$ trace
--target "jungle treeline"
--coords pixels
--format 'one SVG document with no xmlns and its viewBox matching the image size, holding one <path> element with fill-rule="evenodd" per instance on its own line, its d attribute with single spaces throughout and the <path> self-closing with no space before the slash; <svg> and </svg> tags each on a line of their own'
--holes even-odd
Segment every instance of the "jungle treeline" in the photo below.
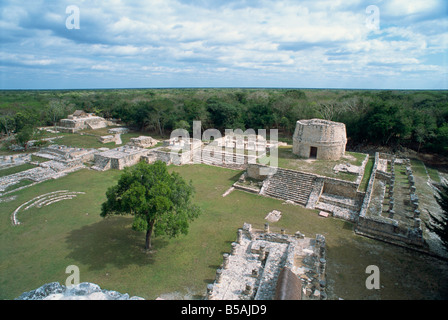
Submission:
<svg viewBox="0 0 448 320">
<path fill-rule="evenodd" d="M 349 145 L 368 144 L 396 147 L 403 146 L 419 152 L 436 153 L 440 155 L 448 155 L 448 91 L 414 90 L 341 90 L 319 89 L 275 89 L 205 88 L 177 89 L 126 89 L 98 90 L 0 91 L 0 129 L 3 136 L 13 136 L 25 132 L 31 132 L 39 126 L 51 126 L 74 111 L 79 109 L 108 118 L 120 119 L 124 125 L 158 136 L 168 136 L 173 129 L 180 128 L 191 130 L 193 121 L 201 121 L 203 129 L 216 128 L 224 133 L 224 129 L 278 129 L 280 140 L 290 140 L 295 128 L 296 121 L 302 119 L 320 118 L 345 123 L 349 140 Z"/>
</svg>

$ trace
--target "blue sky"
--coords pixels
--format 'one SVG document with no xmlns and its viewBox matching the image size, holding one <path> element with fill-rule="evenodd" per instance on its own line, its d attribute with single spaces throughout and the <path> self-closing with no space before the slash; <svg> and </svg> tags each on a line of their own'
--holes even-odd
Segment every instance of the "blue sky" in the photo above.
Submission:
<svg viewBox="0 0 448 320">
<path fill-rule="evenodd" d="M 381 89 L 448 89 L 447 62 L 448 32 L 448 9 L 446 0 L 304 0 L 300 1 L 282 0 L 107 0 L 2 0 L 0 4 L 0 89 L 61 89 L 108 88 L 212 87 L 350 88 Z M 67 6 L 76 6 L 79 10 L 79 29 L 68 29 L 66 23 L 74 24 L 72 12 L 66 13 Z M 374 5 L 375 11 L 365 9 Z"/>
</svg>

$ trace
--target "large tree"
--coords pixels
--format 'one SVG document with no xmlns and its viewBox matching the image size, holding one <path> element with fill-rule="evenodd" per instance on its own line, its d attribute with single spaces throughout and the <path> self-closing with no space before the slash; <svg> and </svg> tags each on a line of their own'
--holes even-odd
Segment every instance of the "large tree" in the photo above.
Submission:
<svg viewBox="0 0 448 320">
<path fill-rule="evenodd" d="M 191 183 L 187 183 L 177 172 L 169 173 L 164 162 L 156 161 L 153 165 L 141 162 L 134 166 L 126 168 L 120 178 L 117 185 L 111 187 L 106 191 L 107 200 L 102 204 L 101 217 L 112 215 L 123 215 L 130 214 L 134 216 L 133 229 L 139 231 L 146 231 L 146 240 L 145 249 L 151 249 L 151 237 L 165 234 L 171 237 L 188 233 L 189 223 L 195 219 L 200 213 L 200 209 L 192 203 L 194 189 Z"/>
</svg>

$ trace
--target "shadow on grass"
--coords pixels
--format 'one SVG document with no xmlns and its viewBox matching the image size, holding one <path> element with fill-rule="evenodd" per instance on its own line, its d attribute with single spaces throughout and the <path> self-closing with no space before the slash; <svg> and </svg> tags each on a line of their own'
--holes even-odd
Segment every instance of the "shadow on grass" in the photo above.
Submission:
<svg viewBox="0 0 448 320">
<path fill-rule="evenodd" d="M 237 171 L 235 175 L 229 178 L 228 180 L 234 182 L 238 181 L 238 180 L 241 176 L 244 171 Z"/>
<path fill-rule="evenodd" d="M 157 250 L 166 246 L 167 241 L 160 238 L 152 239 L 152 246 L 154 250 L 147 253 L 144 248 L 145 244 L 145 232 L 137 232 L 131 229 L 132 222 L 132 218 L 118 217 L 111 217 L 90 225 L 85 226 L 80 229 L 74 230 L 70 233 L 66 240 L 70 252 L 67 257 L 86 265 L 92 270 L 100 270 L 104 268 L 108 265 L 112 265 L 120 269 L 132 265 L 142 266 L 151 264 L 155 261 L 157 254 Z"/>
<path fill-rule="evenodd" d="M 354 228 L 354 227 L 353 223 L 346 221 L 345 221 L 343 225 L 343 229 L 348 230 L 353 230 Z"/>
</svg>

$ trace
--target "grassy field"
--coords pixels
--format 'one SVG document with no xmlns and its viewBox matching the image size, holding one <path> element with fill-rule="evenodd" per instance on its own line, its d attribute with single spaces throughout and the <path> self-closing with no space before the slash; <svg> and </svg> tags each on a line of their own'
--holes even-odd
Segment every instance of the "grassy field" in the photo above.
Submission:
<svg viewBox="0 0 448 320">
<path fill-rule="evenodd" d="M 364 174 L 361 182 L 359 187 L 359 191 L 366 191 L 373 168 L 374 163 L 374 159 L 373 157 L 369 157 L 369 159 L 367 163 L 366 164 Z"/>
<path fill-rule="evenodd" d="M 127 144 L 131 138 L 142 136 L 147 136 L 149 133 L 135 132 L 129 132 L 121 135 L 122 145 L 116 145 L 115 142 L 107 143 L 103 144 L 97 139 L 101 136 L 114 135 L 110 133 L 109 134 L 108 130 L 115 127 L 108 127 L 93 130 L 89 129 L 82 130 L 78 133 L 73 134 L 71 133 L 54 133 L 42 132 L 42 138 L 62 137 L 54 140 L 53 144 L 63 145 L 80 148 L 103 148 L 101 147 L 114 148 Z M 164 138 L 157 136 L 151 136 L 155 139 L 159 140 Z"/>
<path fill-rule="evenodd" d="M 24 171 L 30 169 L 34 168 L 35 166 L 28 163 L 26 163 L 24 164 L 0 170 L 0 177 L 4 177 L 5 176 L 10 175 Z"/>
<path fill-rule="evenodd" d="M 292 153 L 292 146 L 283 146 L 278 148 L 278 167 L 283 168 L 307 172 L 325 176 L 354 182 L 357 178 L 356 175 L 343 172 L 335 173 L 333 169 L 337 164 L 348 163 L 355 166 L 360 166 L 365 158 L 365 154 L 353 152 L 346 152 L 346 155 L 340 160 L 325 160 L 305 159 L 301 159 L 296 155 Z M 261 159 L 258 161 L 262 161 L 262 157 Z"/>
<path fill-rule="evenodd" d="M 235 241 L 237 229 L 247 222 L 260 229 L 266 221 L 265 217 L 272 209 L 280 210 L 283 215 L 279 222 L 271 224 L 271 229 L 276 232 L 283 228 L 290 234 L 299 231 L 312 238 L 319 232 L 326 237 L 328 259 L 327 276 L 329 299 L 438 299 L 447 298 L 448 274 L 446 263 L 405 249 L 355 235 L 352 224 L 341 220 L 319 217 L 316 211 L 288 204 L 277 200 L 235 190 L 225 198 L 221 196 L 238 178 L 241 172 L 203 165 L 182 166 L 169 169 L 178 172 L 187 180 L 192 180 L 196 190 L 195 201 L 203 210 L 203 214 L 191 224 L 189 234 L 172 239 L 161 237 L 153 239 L 154 250 L 150 253 L 144 253 L 144 234 L 131 230 L 132 218 L 124 216 L 104 219 L 99 216 L 101 203 L 105 200 L 105 190 L 116 182 L 121 172 L 114 170 L 103 172 L 82 170 L 57 180 L 53 180 L 16 192 L 17 200 L 0 204 L 0 299 L 13 299 L 22 293 L 36 288 L 46 283 L 56 281 L 65 284 L 67 265 L 77 265 L 80 269 L 80 282 L 93 282 L 106 289 L 153 299 L 159 297 L 179 299 L 200 299 L 205 292 L 207 284 L 214 280 L 215 272 L 222 260 L 222 254 L 230 251 L 231 242 Z M 11 213 L 21 204 L 41 194 L 64 189 L 87 192 L 73 200 L 62 201 L 43 208 L 33 208 L 19 213 L 20 226 L 12 226 L 10 220 Z M 366 267 L 373 264 L 379 266 L 381 273 L 381 290 L 366 290 Z"/>
</svg>

